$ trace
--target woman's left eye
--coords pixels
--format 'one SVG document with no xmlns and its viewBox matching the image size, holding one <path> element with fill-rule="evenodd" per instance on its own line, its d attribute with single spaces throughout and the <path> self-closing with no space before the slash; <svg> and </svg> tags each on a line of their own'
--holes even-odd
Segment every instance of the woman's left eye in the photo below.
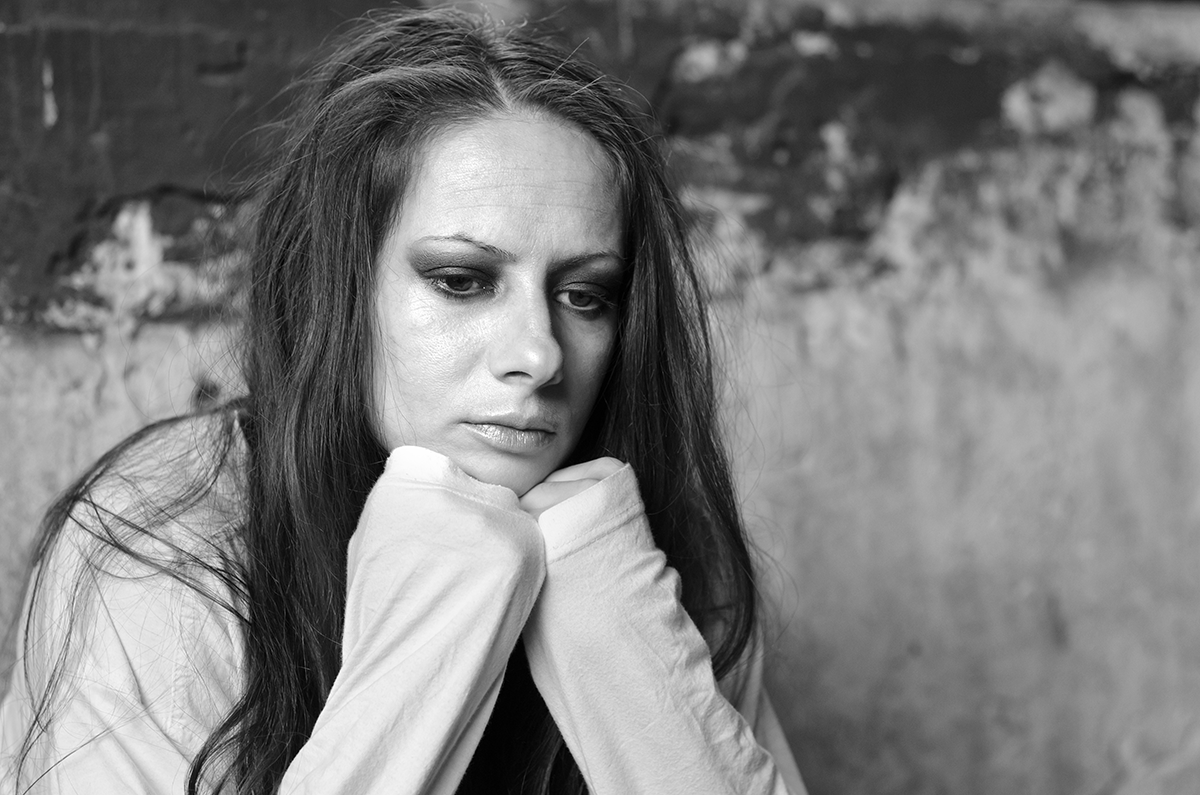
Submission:
<svg viewBox="0 0 1200 795">
<path fill-rule="evenodd" d="M 558 294 L 558 300 L 569 308 L 585 314 L 600 313 L 612 307 L 612 301 L 605 295 L 595 290 L 573 288 L 561 290 Z"/>
</svg>

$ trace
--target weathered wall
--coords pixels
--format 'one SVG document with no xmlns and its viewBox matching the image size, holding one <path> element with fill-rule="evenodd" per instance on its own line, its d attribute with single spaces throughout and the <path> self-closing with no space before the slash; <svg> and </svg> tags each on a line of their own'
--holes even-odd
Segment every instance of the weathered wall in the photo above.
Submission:
<svg viewBox="0 0 1200 795">
<path fill-rule="evenodd" d="M 86 253 L 91 221 L 111 215 L 125 198 L 155 192 L 181 192 L 200 197 L 224 198 L 235 189 L 235 180 L 256 158 L 254 129 L 270 121 L 285 106 L 278 92 L 312 49 L 339 24 L 378 5 L 368 0 L 301 2 L 281 0 L 182 2 L 166 0 L 6 0 L 0 7 L 0 133 L 0 301 L 11 310 L 42 298 L 57 274 L 71 270 Z"/>
<path fill-rule="evenodd" d="M 1200 595 L 1200 458 L 1200 284 L 1195 233 L 1182 232 L 1164 217 L 1170 159 L 1100 138 L 1080 147 L 1048 143 L 933 163 L 894 199 L 882 230 L 867 250 L 895 266 L 885 278 L 806 293 L 794 261 L 778 262 L 729 308 L 746 415 L 738 427 L 755 514 L 772 553 L 781 660 L 773 678 L 814 792 L 1190 793 L 1200 784 L 1200 660 L 1200 632 L 1193 619 Z"/>
<path fill-rule="evenodd" d="M 552 20 L 635 88 L 663 122 L 696 226 L 727 361 L 730 429 L 750 524 L 762 547 L 772 622 L 771 688 L 813 794 L 946 793 L 1065 795 L 1186 795 L 1200 788 L 1200 538 L 1200 4 L 856 0 L 822 6 L 782 0 L 616 0 L 570 5 Z M 88 135 L 51 142 L 65 127 L 44 124 L 44 100 L 27 100 L 6 130 L 41 130 L 35 150 L 0 132 L 1 224 L 26 234 L 0 283 L 0 437 L 12 452 L 0 465 L 0 534 L 7 539 L 0 574 L 16 572 L 34 521 L 53 492 L 113 441 L 143 422 L 237 390 L 232 362 L 242 214 L 229 197 L 223 152 L 260 110 L 223 94 L 230 127 L 206 117 L 197 149 L 160 132 L 185 117 L 172 93 L 204 70 L 174 55 L 180 78 L 139 106 L 157 153 L 116 190 L 57 158 L 91 145 Z M 224 16 L 217 1 L 156 10 L 130 0 L 127 19 L 156 18 L 169 51 L 195 32 L 246 38 L 245 67 L 223 73 L 236 84 L 266 52 L 264 97 L 328 26 L 318 3 L 280 5 L 266 23 Z M 66 20 L 107 18 L 81 0 L 0 10 L 19 38 Z M 41 62 L 59 50 L 20 50 L 0 32 L 12 92 L 42 97 Z M 41 168 L 67 175 L 40 187 L 39 211 L 13 215 L 11 188 Z M 90 108 L 98 82 L 81 81 L 65 105 Z M 109 140 L 141 134 L 117 107 Z M 503 3 L 500 10 L 546 14 L 553 2 Z M 0 590 L 0 610 L 12 611 L 13 586 Z"/>
</svg>

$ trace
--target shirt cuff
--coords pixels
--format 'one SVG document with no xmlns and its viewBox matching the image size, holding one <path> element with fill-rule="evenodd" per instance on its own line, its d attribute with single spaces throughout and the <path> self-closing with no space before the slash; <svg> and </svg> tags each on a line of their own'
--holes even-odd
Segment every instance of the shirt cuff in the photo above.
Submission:
<svg viewBox="0 0 1200 795">
<path fill-rule="evenodd" d="M 411 444 L 394 448 L 387 461 L 381 480 L 397 480 L 405 482 L 432 485 L 448 488 L 482 502 L 508 510 L 520 511 L 518 496 L 510 489 L 504 486 L 483 482 L 466 473 L 445 454 Z"/>
<path fill-rule="evenodd" d="M 538 520 L 545 542 L 547 563 L 563 558 L 625 527 L 640 530 L 643 524 L 632 521 L 644 512 L 636 477 L 631 466 L 626 463 L 621 469 L 581 492 L 544 511 Z"/>
</svg>

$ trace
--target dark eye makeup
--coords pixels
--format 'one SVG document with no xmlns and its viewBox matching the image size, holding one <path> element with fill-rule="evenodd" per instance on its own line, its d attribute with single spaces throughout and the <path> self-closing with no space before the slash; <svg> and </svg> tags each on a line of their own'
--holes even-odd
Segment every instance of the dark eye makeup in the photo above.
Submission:
<svg viewBox="0 0 1200 795">
<path fill-rule="evenodd" d="M 413 247 L 408 254 L 413 270 L 439 294 L 453 300 L 469 300 L 495 293 L 504 277 L 504 263 L 481 251 L 429 250 L 423 247 Z M 561 263 L 550 270 L 548 292 L 561 307 L 581 317 L 601 317 L 616 308 L 625 276 L 623 267 L 614 268 L 608 258 L 599 258 L 592 261 L 578 260 Z"/>
<path fill-rule="evenodd" d="M 616 308 L 616 301 L 615 294 L 604 286 L 592 284 L 571 284 L 557 291 L 555 297 L 563 306 L 570 310 L 583 315 L 603 315 Z"/>
<path fill-rule="evenodd" d="M 491 279 L 485 275 L 477 272 L 456 270 L 449 271 L 436 269 L 422 274 L 432 288 L 452 298 L 470 298 L 494 290 Z"/>
</svg>

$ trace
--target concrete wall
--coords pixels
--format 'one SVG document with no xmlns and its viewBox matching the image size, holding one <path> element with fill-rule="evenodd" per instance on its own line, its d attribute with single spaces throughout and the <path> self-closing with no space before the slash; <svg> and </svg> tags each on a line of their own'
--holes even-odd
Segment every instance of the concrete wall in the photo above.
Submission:
<svg viewBox="0 0 1200 795">
<path fill-rule="evenodd" d="M 769 681 L 812 794 L 1186 795 L 1200 785 L 1200 434 L 1200 3 L 845 2 L 617 1 L 571 4 L 551 21 L 632 86 L 662 120 L 694 220 L 728 371 L 728 422 L 749 522 L 764 553 L 764 590 L 772 607 Z M 192 145 L 162 131 L 190 113 L 177 95 L 183 76 L 141 104 L 114 105 L 107 139 L 113 151 L 155 150 L 114 160 L 119 190 L 81 165 L 96 133 L 78 121 L 102 81 L 80 78 L 48 127 L 41 65 L 80 51 L 20 48 L 107 17 L 81 0 L 1 10 L 0 65 L 23 98 L 4 129 L 40 132 L 0 137 L 0 216 L 11 241 L 0 296 L 0 438 L 12 452 L 0 465 L 0 532 L 6 539 L 0 575 L 16 573 L 38 512 L 74 472 L 139 423 L 237 390 L 232 358 L 243 219 L 222 154 L 268 106 L 225 99 L 232 123 L 206 117 Z M 184 52 L 195 35 L 245 39 L 244 67 L 222 72 L 248 96 L 267 96 L 325 30 L 325 4 L 267 5 L 268 17 L 234 15 L 214 0 L 178 9 L 131 2 L 118 29 L 155 30 L 162 52 Z M 25 216 L 13 210 L 18 183 L 43 191 Z M 498 12 L 546 14 L 552 3 L 503 3 Z M 180 76 L 211 74 L 173 55 Z M 10 615 L 17 593 L 0 587 L 0 608 Z M 229 161 L 252 162 L 253 140 Z M 109 73 L 103 56 L 80 74 Z"/>
<path fill-rule="evenodd" d="M 43 298 L 58 274 L 72 270 L 86 254 L 94 221 L 111 215 L 123 200 L 157 190 L 223 199 L 236 189 L 235 178 L 256 160 L 257 128 L 273 119 L 285 105 L 278 92 L 317 44 L 338 25 L 378 4 L 362 0 L 293 3 L 286 0 L 180 2 L 173 0 L 7 0 L 0 8 L 0 137 L 0 298 L 9 307 Z"/>
<path fill-rule="evenodd" d="M 1193 619 L 1200 595 L 1200 456 L 1200 325 L 1196 236 L 1163 218 L 1170 160 L 1101 139 L 1080 147 L 1045 144 L 934 163 L 897 195 L 870 252 L 895 264 L 895 271 L 868 284 L 841 284 L 815 294 L 797 290 L 797 261 L 779 262 L 728 308 L 737 358 L 738 431 L 752 516 L 773 562 L 770 591 L 779 606 L 779 663 L 771 677 L 814 793 L 1189 793 L 1200 783 L 1200 630 Z"/>
</svg>

